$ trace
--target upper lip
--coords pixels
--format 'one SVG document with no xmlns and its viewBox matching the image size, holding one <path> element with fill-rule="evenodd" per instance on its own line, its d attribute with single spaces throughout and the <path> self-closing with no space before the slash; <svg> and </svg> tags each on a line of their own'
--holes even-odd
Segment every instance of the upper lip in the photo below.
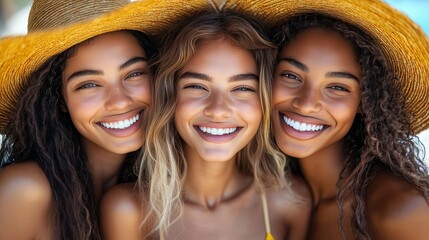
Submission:
<svg viewBox="0 0 429 240">
<path fill-rule="evenodd" d="M 134 110 L 119 114 L 116 114 L 112 116 L 110 116 L 100 121 L 97 122 L 102 123 L 114 123 L 131 119 L 134 117 L 143 113 L 145 109 L 141 109 L 137 110 Z"/>
<path fill-rule="evenodd" d="M 327 123 L 323 121 L 316 117 L 310 116 L 304 116 L 304 115 L 292 112 L 280 112 L 281 117 L 282 116 L 286 116 L 286 117 L 298 122 L 303 123 L 315 125 L 329 125 Z"/>
</svg>

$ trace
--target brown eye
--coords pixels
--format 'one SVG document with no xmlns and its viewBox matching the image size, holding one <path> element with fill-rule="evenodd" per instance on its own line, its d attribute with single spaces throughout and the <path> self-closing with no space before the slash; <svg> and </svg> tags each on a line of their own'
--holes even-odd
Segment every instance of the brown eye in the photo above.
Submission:
<svg viewBox="0 0 429 240">
<path fill-rule="evenodd" d="M 148 73 L 146 72 L 148 71 L 137 71 L 139 72 L 134 72 L 130 74 L 126 77 L 126 79 L 140 76 Z"/>
<path fill-rule="evenodd" d="M 291 73 L 282 73 L 281 76 L 286 78 L 294 80 L 301 81 L 297 76 Z"/>
</svg>

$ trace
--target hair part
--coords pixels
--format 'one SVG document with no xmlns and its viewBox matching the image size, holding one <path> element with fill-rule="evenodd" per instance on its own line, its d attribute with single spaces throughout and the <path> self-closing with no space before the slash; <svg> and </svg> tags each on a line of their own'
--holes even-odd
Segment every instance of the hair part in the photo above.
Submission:
<svg viewBox="0 0 429 240">
<path fill-rule="evenodd" d="M 345 138 L 347 156 L 337 184 L 337 200 L 340 210 L 340 228 L 345 239 L 343 209 L 346 199 L 352 198 L 352 227 L 357 239 L 370 239 L 368 227 L 366 202 L 367 196 L 367 188 L 381 170 L 387 170 L 406 181 L 412 184 L 428 199 L 429 194 L 429 180 L 426 166 L 420 158 L 421 144 L 414 134 L 405 109 L 405 100 L 401 90 L 401 82 L 394 73 L 389 64 L 378 43 L 367 34 L 358 28 L 340 20 L 319 14 L 304 14 L 291 19 L 276 32 L 275 41 L 280 51 L 300 33 L 308 29 L 317 28 L 338 32 L 343 38 L 352 44 L 362 73 L 360 111 L 356 116 L 353 124 Z"/>
</svg>

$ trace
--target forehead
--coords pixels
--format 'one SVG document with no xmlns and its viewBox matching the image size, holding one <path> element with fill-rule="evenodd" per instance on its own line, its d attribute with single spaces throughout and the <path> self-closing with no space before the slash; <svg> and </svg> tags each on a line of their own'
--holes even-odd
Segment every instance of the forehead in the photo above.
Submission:
<svg viewBox="0 0 429 240">
<path fill-rule="evenodd" d="M 119 51 L 130 50 L 136 50 L 136 53 L 144 52 L 143 48 L 139 43 L 135 36 L 129 32 L 125 31 L 116 31 L 102 34 L 91 38 L 84 41 L 76 45 L 70 49 L 69 58 L 83 53 L 90 52 L 93 54 L 92 52 L 112 52 L 115 50 Z M 118 49 L 122 47 L 122 50 Z"/>
<path fill-rule="evenodd" d="M 281 58 L 290 57 L 306 64 L 311 64 L 320 66 L 325 64 L 329 66 L 333 66 L 336 65 L 345 70 L 351 67 L 360 69 L 358 62 L 357 54 L 353 45 L 338 32 L 333 30 L 318 28 L 311 28 L 298 33 L 284 48 L 281 53 Z"/>
<path fill-rule="evenodd" d="M 352 56 L 355 57 L 355 53 L 353 45 L 338 32 L 334 30 L 329 29 L 315 28 L 310 28 L 299 33 L 288 43 L 286 45 L 283 50 L 290 51 L 294 49 L 299 48 L 305 52 L 305 50 L 317 48 L 318 49 L 325 49 L 331 52 L 343 52 Z"/>
<path fill-rule="evenodd" d="M 208 67 L 213 70 L 217 68 L 219 72 L 223 72 L 237 70 L 244 68 L 256 69 L 256 62 L 253 55 L 248 50 L 243 48 L 236 45 L 230 40 L 226 38 L 219 38 L 221 39 L 208 40 L 202 41 L 197 45 L 195 53 L 193 55 L 185 65 L 183 69 L 192 68 L 206 68 Z"/>
<path fill-rule="evenodd" d="M 69 50 L 67 63 L 75 62 L 81 65 L 93 65 L 100 63 L 116 60 L 121 61 L 128 60 L 129 58 L 138 56 L 145 57 L 145 51 L 134 35 L 126 31 L 116 31 L 118 32 L 113 32 L 102 34 L 87 40 L 75 46 Z"/>
</svg>

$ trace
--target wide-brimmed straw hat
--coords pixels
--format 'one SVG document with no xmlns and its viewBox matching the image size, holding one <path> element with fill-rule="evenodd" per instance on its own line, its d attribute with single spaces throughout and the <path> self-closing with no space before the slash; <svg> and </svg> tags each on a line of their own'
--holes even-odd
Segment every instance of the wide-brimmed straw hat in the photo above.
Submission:
<svg viewBox="0 0 429 240">
<path fill-rule="evenodd" d="M 7 37 L 0 40 L 0 133 L 4 133 L 5 128 L 10 119 L 18 99 L 30 74 L 36 70 L 51 57 L 62 52 L 76 44 L 93 37 L 105 33 L 120 30 L 136 30 L 144 32 L 148 35 L 157 38 L 179 21 L 187 18 L 198 12 L 212 8 L 214 3 L 206 0 L 194 0 L 190 1 L 180 0 L 146 0 L 130 3 L 126 0 L 34 0 L 29 18 L 27 35 Z"/>
<path fill-rule="evenodd" d="M 429 127 L 429 39 L 418 26 L 406 16 L 382 1 L 374 0 L 302 0 L 298 1 L 288 0 L 145 0 L 133 3 L 112 12 L 93 18 L 84 17 L 77 23 L 63 22 L 63 26 L 31 32 L 24 36 L 11 37 L 0 40 L 0 132 L 3 132 L 6 124 L 10 119 L 11 114 L 28 76 L 52 56 L 57 54 L 82 41 L 103 33 L 124 29 L 139 30 L 157 39 L 161 36 L 177 22 L 190 17 L 201 11 L 205 11 L 209 9 L 226 10 L 231 10 L 253 16 L 269 27 L 276 27 L 294 16 L 306 13 L 319 13 L 337 18 L 350 23 L 360 28 L 376 40 L 382 49 L 394 71 L 402 83 L 402 88 L 406 101 L 406 109 L 410 116 L 413 129 L 417 133 Z M 80 9 L 91 9 L 90 12 L 100 8 L 107 0 L 78 1 L 62 0 L 40 0 L 41 9 L 48 7 L 41 2 L 52 5 L 54 1 L 58 4 L 56 8 L 49 7 L 50 11 L 56 11 L 60 14 L 53 19 L 59 20 L 64 18 L 63 14 L 69 16 L 73 22 L 77 19 L 76 15 L 81 15 Z M 109 12 L 107 7 L 103 12 Z"/>
<path fill-rule="evenodd" d="M 422 29 L 405 15 L 384 2 L 377 0 L 304 0 L 297 1 L 289 0 L 237 0 L 228 2 L 223 7 L 227 9 L 232 8 L 237 9 L 241 12 L 256 17 L 269 26 L 275 27 L 280 25 L 292 17 L 306 13 L 318 13 L 336 18 L 358 27 L 375 39 L 381 48 L 394 72 L 402 84 L 402 89 L 406 102 L 406 109 L 409 115 L 413 130 L 417 133 L 429 127 L 429 39 Z"/>
</svg>

